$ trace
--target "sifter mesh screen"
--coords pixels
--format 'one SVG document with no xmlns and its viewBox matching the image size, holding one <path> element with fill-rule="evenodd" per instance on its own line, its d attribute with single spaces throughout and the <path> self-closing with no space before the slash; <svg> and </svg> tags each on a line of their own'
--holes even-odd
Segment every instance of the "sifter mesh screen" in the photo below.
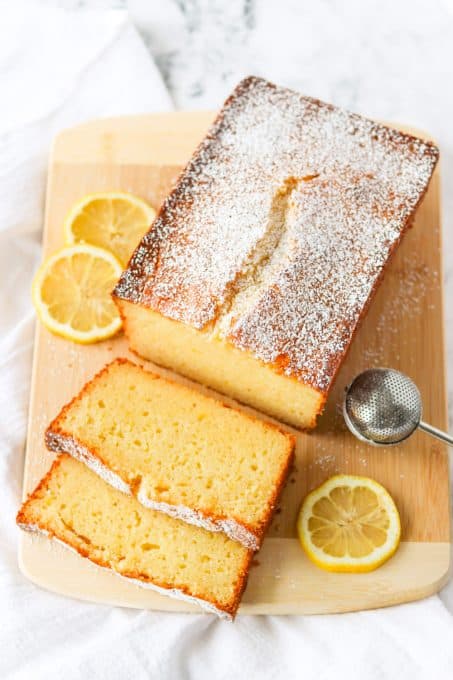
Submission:
<svg viewBox="0 0 453 680">
<path fill-rule="evenodd" d="M 421 399 L 419 391 L 413 382 L 405 375 L 393 369 L 380 368 L 368 370 L 357 376 L 348 388 L 344 404 L 344 413 L 346 421 L 353 433 L 373 443 L 380 444 L 395 444 L 407 438 L 418 427 L 421 416 Z"/>
</svg>

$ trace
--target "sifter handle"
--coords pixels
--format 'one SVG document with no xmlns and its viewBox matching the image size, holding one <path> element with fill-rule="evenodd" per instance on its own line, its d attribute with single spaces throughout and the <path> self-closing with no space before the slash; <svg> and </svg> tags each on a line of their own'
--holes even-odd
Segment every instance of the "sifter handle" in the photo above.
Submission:
<svg viewBox="0 0 453 680">
<path fill-rule="evenodd" d="M 453 438 L 450 434 L 446 433 L 427 423 L 420 421 L 419 428 L 425 432 L 438 439 L 451 446 L 453 446 Z"/>
</svg>

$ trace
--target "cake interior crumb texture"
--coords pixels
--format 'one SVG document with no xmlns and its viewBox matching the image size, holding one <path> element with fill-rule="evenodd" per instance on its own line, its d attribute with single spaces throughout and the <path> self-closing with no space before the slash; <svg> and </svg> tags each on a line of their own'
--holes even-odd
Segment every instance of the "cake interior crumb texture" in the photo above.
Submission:
<svg viewBox="0 0 453 680">
<path fill-rule="evenodd" d="M 41 531 L 59 540 L 96 564 L 109 569 L 144 586 L 153 586 L 177 597 L 195 598 L 211 610 L 230 617 L 235 615 L 245 585 L 252 554 L 240 544 L 229 539 L 223 533 L 213 533 L 169 517 L 162 513 L 145 508 L 133 498 L 110 487 L 83 464 L 62 453 L 35 491 L 24 504 L 18 514 L 17 521 L 22 528 Z"/>
<path fill-rule="evenodd" d="M 168 197 L 148 234 L 143 238 L 114 292 L 131 348 L 140 355 L 175 370 L 300 428 L 314 427 L 339 368 L 392 252 L 397 246 L 427 188 L 439 154 L 433 144 L 252 76 L 240 83 L 229 99 Z"/>
<path fill-rule="evenodd" d="M 50 449 L 69 453 L 91 464 L 108 481 L 112 481 L 111 472 L 119 479 L 118 487 L 133 494 L 144 504 L 215 530 L 222 530 L 251 548 L 258 549 L 292 462 L 295 441 L 293 436 L 270 424 L 249 416 L 185 386 L 162 378 L 126 360 L 116 360 L 104 368 L 61 413 L 48 428 L 45 439 Z"/>
</svg>

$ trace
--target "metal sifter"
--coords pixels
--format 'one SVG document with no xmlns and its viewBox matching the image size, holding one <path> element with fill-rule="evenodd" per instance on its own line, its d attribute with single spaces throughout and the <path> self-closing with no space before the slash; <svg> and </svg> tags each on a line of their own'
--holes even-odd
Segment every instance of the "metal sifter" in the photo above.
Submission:
<svg viewBox="0 0 453 680">
<path fill-rule="evenodd" d="M 343 414 L 348 428 L 358 439 L 377 446 L 385 446 L 397 444 L 408 438 L 418 428 L 453 447 L 453 437 L 422 421 L 422 404 L 419 390 L 409 377 L 394 369 L 386 368 L 376 368 L 367 370 L 357 376 L 347 388 L 343 405 Z"/>
</svg>

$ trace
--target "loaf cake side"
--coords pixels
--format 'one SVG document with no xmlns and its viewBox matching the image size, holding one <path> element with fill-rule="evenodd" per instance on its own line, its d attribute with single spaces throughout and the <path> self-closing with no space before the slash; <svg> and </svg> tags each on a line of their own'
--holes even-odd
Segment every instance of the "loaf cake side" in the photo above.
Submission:
<svg viewBox="0 0 453 680">
<path fill-rule="evenodd" d="M 216 532 L 221 531 L 250 549 L 258 549 L 271 519 L 294 456 L 295 438 L 274 426 L 247 415 L 184 386 L 162 378 L 126 360 L 116 359 L 99 372 L 60 413 L 47 429 L 45 437 L 48 448 L 56 452 L 66 452 L 86 464 L 108 483 L 125 493 L 132 494 L 145 506 Z"/>
<path fill-rule="evenodd" d="M 236 88 L 162 207 L 156 221 L 135 252 L 114 293 L 132 350 L 145 357 L 171 368 L 298 427 L 309 428 L 315 424 L 337 372 L 387 264 L 422 199 L 439 156 L 435 145 L 259 79 L 249 77 Z"/>
<path fill-rule="evenodd" d="M 234 618 L 245 587 L 253 553 L 222 534 L 215 534 L 171 518 L 162 513 L 144 508 L 132 497 L 113 489 L 84 465 L 65 454 L 61 454 L 21 508 L 17 516 L 17 523 L 24 530 L 42 533 L 62 543 L 97 565 L 111 570 L 116 574 L 142 587 L 153 589 L 162 594 L 195 603 L 210 612 L 228 620 Z"/>
</svg>

